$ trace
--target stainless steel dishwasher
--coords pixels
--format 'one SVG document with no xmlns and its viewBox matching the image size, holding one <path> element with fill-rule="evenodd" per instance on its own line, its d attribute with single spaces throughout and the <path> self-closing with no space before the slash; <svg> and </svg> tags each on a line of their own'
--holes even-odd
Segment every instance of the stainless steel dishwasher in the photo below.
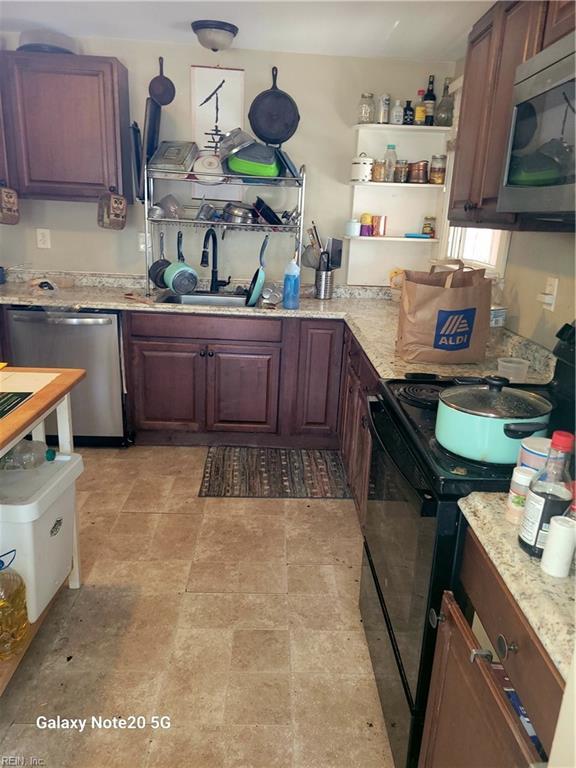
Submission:
<svg viewBox="0 0 576 768">
<path fill-rule="evenodd" d="M 38 307 L 10 308 L 7 313 L 11 351 L 11 363 L 18 366 L 43 367 L 84 368 L 88 376 L 71 392 L 72 420 L 76 445 L 122 444 L 125 438 L 123 370 L 121 354 L 119 314 L 93 311 L 79 312 L 55 310 Z M 56 434 L 55 420 L 47 422 L 47 435 Z"/>
</svg>

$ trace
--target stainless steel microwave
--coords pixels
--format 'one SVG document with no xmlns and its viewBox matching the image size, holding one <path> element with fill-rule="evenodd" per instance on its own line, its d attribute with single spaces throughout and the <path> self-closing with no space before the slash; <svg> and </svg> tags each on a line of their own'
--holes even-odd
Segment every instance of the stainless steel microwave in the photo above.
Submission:
<svg viewBox="0 0 576 768">
<path fill-rule="evenodd" d="M 517 68 L 513 96 L 514 107 L 503 174 L 497 207 L 497 211 L 530 214 L 537 218 L 568 218 L 574 216 L 575 196 L 575 59 L 573 35 L 568 35 Z"/>
</svg>

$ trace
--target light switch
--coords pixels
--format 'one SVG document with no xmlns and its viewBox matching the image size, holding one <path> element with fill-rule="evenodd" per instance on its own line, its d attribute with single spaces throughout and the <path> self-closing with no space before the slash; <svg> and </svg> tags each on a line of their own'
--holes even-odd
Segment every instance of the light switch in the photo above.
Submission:
<svg viewBox="0 0 576 768">
<path fill-rule="evenodd" d="M 44 229 L 36 228 L 36 236 L 37 248 L 44 249 L 51 249 L 51 234 L 49 229 Z"/>
<path fill-rule="evenodd" d="M 545 288 L 544 292 L 537 295 L 537 300 L 543 304 L 543 309 L 550 311 L 554 311 L 556 302 L 559 281 L 558 278 L 549 276 L 546 280 Z"/>
</svg>

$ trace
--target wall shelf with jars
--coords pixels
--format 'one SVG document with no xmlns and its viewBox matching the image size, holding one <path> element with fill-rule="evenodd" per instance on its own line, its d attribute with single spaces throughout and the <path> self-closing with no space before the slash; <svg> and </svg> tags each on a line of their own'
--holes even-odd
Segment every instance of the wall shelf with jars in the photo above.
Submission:
<svg viewBox="0 0 576 768">
<path fill-rule="evenodd" d="M 355 124 L 356 146 L 348 180 L 351 187 L 350 220 L 344 228 L 349 251 L 347 282 L 353 285 L 390 285 L 390 271 L 399 268 L 428 270 L 430 259 L 437 257 L 437 247 L 448 224 L 445 214 L 447 194 L 445 179 L 447 171 L 447 143 L 452 131 L 451 127 L 428 125 Z M 370 236 L 369 227 L 370 214 L 376 223 Z M 414 236 L 424 232 L 432 235 L 425 240 Z M 384 232 L 381 223 L 385 216 Z M 412 194 L 418 189 L 421 194 Z"/>
</svg>

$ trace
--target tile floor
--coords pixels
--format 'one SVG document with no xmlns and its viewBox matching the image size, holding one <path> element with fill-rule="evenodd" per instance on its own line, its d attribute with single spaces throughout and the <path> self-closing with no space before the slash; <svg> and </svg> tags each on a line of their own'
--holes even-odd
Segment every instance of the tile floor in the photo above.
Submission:
<svg viewBox="0 0 576 768">
<path fill-rule="evenodd" d="M 0 756 L 37 756 L 47 768 L 159 768 L 183 764 L 192 768 L 392 768 L 392 760 L 357 604 L 362 543 L 352 501 L 198 498 L 206 450 L 202 448 L 139 447 L 126 450 L 84 450 L 85 471 L 78 484 L 84 583 L 79 591 L 64 589 L 0 702 Z M 57 731 L 36 728 L 39 715 L 68 718 L 169 716 L 170 729 Z"/>
</svg>

